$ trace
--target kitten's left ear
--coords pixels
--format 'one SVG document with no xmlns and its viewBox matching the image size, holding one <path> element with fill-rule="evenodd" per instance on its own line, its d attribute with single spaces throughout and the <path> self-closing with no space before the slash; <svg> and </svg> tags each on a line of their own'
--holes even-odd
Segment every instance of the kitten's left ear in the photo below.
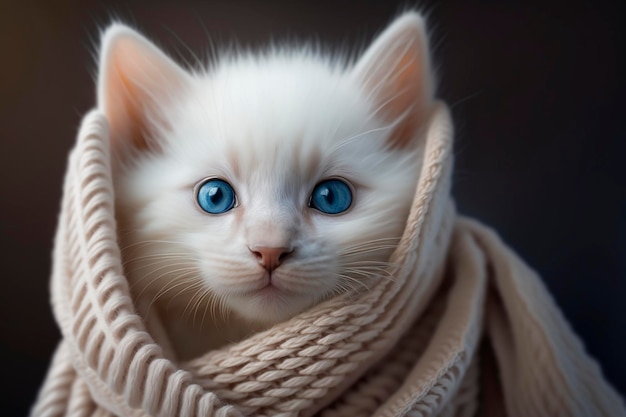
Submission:
<svg viewBox="0 0 626 417">
<path fill-rule="evenodd" d="M 405 147 L 410 145 L 417 134 L 419 128 L 425 123 L 434 99 L 434 83 L 424 19 L 421 15 L 415 12 L 408 12 L 396 19 L 374 42 L 356 64 L 353 74 L 363 86 L 373 101 L 375 109 L 387 123 L 394 125 L 388 140 L 389 145 L 393 147 Z"/>
<path fill-rule="evenodd" d="M 150 141 L 150 133 L 157 126 L 163 127 L 165 120 L 162 108 L 164 104 L 181 93 L 190 83 L 190 77 L 186 72 L 148 40 L 132 29 L 119 23 L 114 23 L 103 33 L 100 54 L 97 92 L 99 109 L 107 116 L 110 126 L 111 144 L 114 152 L 123 153 L 140 151 L 155 146 Z"/>
</svg>

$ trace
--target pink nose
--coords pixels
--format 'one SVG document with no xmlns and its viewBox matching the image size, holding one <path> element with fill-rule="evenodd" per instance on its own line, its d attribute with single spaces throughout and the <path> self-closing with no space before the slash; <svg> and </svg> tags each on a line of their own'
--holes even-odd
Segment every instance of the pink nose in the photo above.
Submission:
<svg viewBox="0 0 626 417">
<path fill-rule="evenodd" d="M 294 250 L 288 248 L 282 247 L 252 247 L 254 248 L 249 248 L 250 252 L 255 256 L 258 261 L 266 270 L 270 272 L 277 268 Z"/>
</svg>

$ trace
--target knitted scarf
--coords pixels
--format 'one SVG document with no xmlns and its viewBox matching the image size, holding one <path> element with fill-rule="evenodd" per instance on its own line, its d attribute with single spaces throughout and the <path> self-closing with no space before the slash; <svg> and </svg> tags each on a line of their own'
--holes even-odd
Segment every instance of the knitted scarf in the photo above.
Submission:
<svg viewBox="0 0 626 417">
<path fill-rule="evenodd" d="M 53 311 L 63 336 L 32 411 L 31 416 L 229 416 L 331 417 L 402 416 L 626 416 L 623 400 L 604 379 L 598 366 L 588 355 L 541 282 L 540 278 L 489 229 L 477 222 L 456 215 L 450 194 L 453 131 L 447 106 L 439 102 L 430 116 L 422 171 L 404 233 L 392 257 L 391 280 L 381 280 L 363 295 L 333 298 L 281 324 L 238 343 L 229 345 L 186 363 L 176 363 L 165 356 L 167 337 L 159 323 L 142 320 L 142 306 L 134 304 L 124 275 L 117 242 L 107 120 L 97 109 L 84 117 L 76 145 L 70 155 L 55 246 L 51 286 Z"/>
</svg>

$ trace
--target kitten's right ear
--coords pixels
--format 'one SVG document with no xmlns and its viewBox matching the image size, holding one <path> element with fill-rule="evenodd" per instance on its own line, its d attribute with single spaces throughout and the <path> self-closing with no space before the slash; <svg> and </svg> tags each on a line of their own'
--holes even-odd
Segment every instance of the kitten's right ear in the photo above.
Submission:
<svg viewBox="0 0 626 417">
<path fill-rule="evenodd" d="M 163 53 L 153 44 L 134 30 L 122 24 L 114 23 L 102 33 L 99 61 L 97 95 L 98 107 L 107 117 L 109 122 L 112 148 L 119 153 L 124 153 L 128 150 L 143 150 L 157 145 L 150 142 L 150 132 L 166 123 L 161 109 L 163 103 L 182 93 L 190 83 L 190 76 L 180 67 Z"/>
</svg>

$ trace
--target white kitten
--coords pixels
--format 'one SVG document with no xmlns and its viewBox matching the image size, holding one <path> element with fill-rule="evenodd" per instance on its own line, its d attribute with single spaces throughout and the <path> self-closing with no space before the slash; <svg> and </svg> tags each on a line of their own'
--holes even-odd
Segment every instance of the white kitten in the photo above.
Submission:
<svg viewBox="0 0 626 417">
<path fill-rule="evenodd" d="M 402 233 L 419 174 L 422 127 L 432 104 L 434 87 L 423 19 L 416 13 L 406 13 L 393 22 L 354 65 L 346 66 L 305 48 L 273 49 L 256 56 L 241 54 L 214 61 L 206 71 L 192 73 L 181 68 L 147 40 L 126 26 L 114 24 L 104 32 L 99 66 L 98 105 L 110 121 L 120 241 L 127 275 L 135 298 L 151 302 L 151 313 L 160 315 L 179 359 L 186 359 L 289 318 L 333 295 L 367 289 L 374 279 L 384 279 L 383 269 Z"/>
</svg>

